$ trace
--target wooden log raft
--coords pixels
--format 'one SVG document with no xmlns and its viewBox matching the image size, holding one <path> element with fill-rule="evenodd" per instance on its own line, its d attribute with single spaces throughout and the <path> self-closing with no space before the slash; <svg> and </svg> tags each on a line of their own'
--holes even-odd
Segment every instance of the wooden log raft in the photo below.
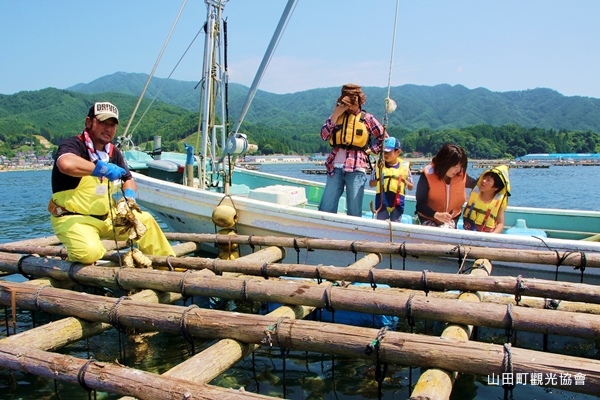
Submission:
<svg viewBox="0 0 600 400">
<path fill-rule="evenodd" d="M 225 245 L 232 243 L 240 245 L 265 246 L 318 250 L 330 250 L 367 253 L 396 254 L 408 257 L 439 257 L 459 259 L 465 258 L 478 259 L 487 259 L 495 261 L 550 265 L 555 266 L 569 266 L 578 268 L 587 267 L 596 268 L 600 267 L 600 253 L 568 252 L 561 252 L 550 250 L 499 249 L 486 247 L 409 243 L 353 241 L 310 238 L 295 238 L 264 236 L 203 234 L 170 233 L 165 232 L 166 237 L 170 240 L 175 241 L 203 243 L 213 243 L 217 245 Z M 34 243 L 33 245 L 28 244 L 10 243 L 0 244 L 0 251 L 13 253 L 36 254 L 47 256 L 61 256 L 55 248 L 47 248 Z M 166 265 L 164 257 L 151 257 L 154 262 L 160 265 Z M 117 255 L 109 252 L 104 258 L 117 261 Z"/>
<path fill-rule="evenodd" d="M 183 318 L 189 335 L 193 337 L 234 339 L 247 343 L 267 343 L 287 349 L 317 352 L 369 359 L 373 359 L 373 354 L 366 354 L 365 347 L 378 336 L 378 330 L 330 323 L 286 319 L 275 319 L 265 316 L 236 313 L 233 319 L 229 312 L 196 308 L 191 310 L 181 306 L 142 303 L 121 298 L 117 300 L 104 297 L 52 288 L 37 291 L 22 284 L 10 284 L 17 293 L 17 303 L 19 307 L 39 309 L 54 314 L 70 315 L 92 321 L 105 322 L 130 328 L 180 334 Z M 581 373 L 585 376 L 585 385 L 565 386 L 556 381 L 556 386 L 571 391 L 594 394 L 600 393 L 600 361 L 483 343 L 389 331 L 380 341 L 379 354 L 380 361 L 403 365 L 440 368 L 475 375 L 500 375 L 504 373 L 536 373 L 574 376 Z M 10 368 L 23 369 L 19 360 L 29 349 L 21 348 L 16 352 L 2 346 L 0 350 L 0 363 Z M 0 300 L 5 305 L 10 296 L 3 286 L 0 296 Z M 32 358 L 43 358 L 36 350 Z M 76 363 L 75 370 L 79 370 L 84 366 Z M 598 330 L 600 326 L 596 321 L 594 330 Z M 509 365 L 504 360 L 512 360 Z"/>
<path fill-rule="evenodd" d="M 191 257 L 185 258 L 170 258 L 171 267 L 185 269 L 196 269 L 207 268 L 217 274 L 225 272 L 233 272 L 264 277 L 276 277 L 280 276 L 317 279 L 333 281 L 358 282 L 387 285 L 391 287 L 430 291 L 454 290 L 505 293 L 517 296 L 527 296 L 584 303 L 600 304 L 600 286 L 596 285 L 554 281 L 516 277 L 488 277 L 418 271 L 404 271 L 384 269 L 356 269 L 345 267 L 305 265 L 272 263 L 283 255 L 281 248 L 266 248 L 252 255 L 245 256 L 233 261 Z M 115 279 L 124 279 L 130 272 L 101 267 L 86 266 L 63 261 L 36 257 L 29 257 L 22 259 L 19 255 L 0 252 L 0 270 L 12 273 L 21 273 L 36 276 L 46 276 L 59 280 L 73 279 L 84 284 L 116 287 Z M 123 286 L 129 289 L 144 289 L 134 282 L 130 282 L 132 286 Z M 258 257 L 259 261 L 253 261 L 250 257 Z M 156 290 L 167 290 L 165 287 Z M 142 274 L 149 271 L 141 270 Z"/>
<path fill-rule="evenodd" d="M 260 347 L 258 344 L 245 344 L 236 340 L 226 339 L 222 339 L 215 344 L 180 364 L 167 371 L 164 375 L 187 379 L 199 383 L 207 383 L 223 373 L 230 368 L 236 363 Z M 313 311 L 315 307 L 294 306 L 296 307 L 282 306 L 266 315 L 270 317 L 279 319 L 281 318 L 302 319 Z M 347 267 L 353 269 L 368 269 L 373 267 L 381 260 L 381 256 L 372 254 L 367 256 Z M 124 398 L 120 400 L 134 400 L 131 398 Z M 340 282 L 341 287 L 345 285 L 345 282 Z"/>
<path fill-rule="evenodd" d="M 95 389 L 125 395 L 129 395 L 142 399 L 170 400 L 193 399 L 235 400 L 242 399 L 272 399 L 274 398 L 240 390 L 227 389 L 209 385 L 195 383 L 187 380 L 155 374 L 114 364 L 92 360 L 82 360 L 75 357 L 48 352 L 27 347 L 0 344 L 0 365 L 10 369 L 23 371 L 50 379 L 54 379 L 81 386 L 89 390 Z"/>
<path fill-rule="evenodd" d="M 67 317 L 17 334 L 0 339 L 0 344 L 4 345 L 19 346 L 27 346 L 31 348 L 48 351 L 54 351 L 74 342 L 91 337 L 114 327 L 111 324 L 99 322 L 91 322 L 72 317 Z M 170 303 L 180 300 L 182 296 L 178 294 L 157 292 L 149 290 L 145 290 L 132 295 L 131 298 L 141 302 Z"/>
<path fill-rule="evenodd" d="M 46 267 L 48 274 L 55 279 L 75 279 L 79 283 L 127 289 L 140 289 L 145 288 L 162 291 L 177 292 L 189 296 L 195 295 L 272 303 L 277 303 L 325 308 L 341 309 L 359 312 L 406 317 L 409 303 L 413 318 L 420 319 L 445 321 L 463 325 L 472 325 L 502 328 L 513 326 L 516 330 L 596 339 L 600 333 L 600 316 L 553 310 L 541 310 L 492 304 L 471 304 L 454 300 L 418 296 L 412 297 L 408 294 L 388 289 L 371 290 L 367 288 L 339 287 L 332 284 L 317 285 L 312 282 L 292 280 L 277 281 L 272 279 L 250 278 L 208 277 L 198 273 L 124 268 L 78 267 L 69 272 L 54 267 L 47 269 L 48 264 L 61 261 L 30 257 L 26 261 Z M 2 290 L 10 289 L 10 283 L 5 283 Z"/>
<path fill-rule="evenodd" d="M 189 241 L 204 243 L 226 244 L 230 241 L 237 244 L 247 244 L 251 243 L 256 246 L 276 246 L 288 248 L 299 248 L 356 252 L 391 254 L 404 254 L 408 257 L 415 256 L 422 256 L 456 258 L 487 259 L 495 261 L 556 265 L 579 267 L 583 265 L 587 267 L 600 267 L 600 253 L 562 252 L 556 252 L 552 250 L 545 251 L 514 249 L 501 249 L 486 247 L 409 243 L 356 241 L 310 238 L 297 238 L 266 236 L 258 236 L 236 235 L 228 239 L 228 235 L 202 234 L 171 233 L 165 232 L 166 237 L 170 240 Z"/>
</svg>

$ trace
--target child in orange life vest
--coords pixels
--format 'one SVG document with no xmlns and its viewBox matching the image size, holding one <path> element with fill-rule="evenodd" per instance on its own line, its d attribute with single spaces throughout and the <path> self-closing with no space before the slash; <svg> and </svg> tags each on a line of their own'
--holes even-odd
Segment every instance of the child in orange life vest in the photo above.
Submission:
<svg viewBox="0 0 600 400">
<path fill-rule="evenodd" d="M 412 190 L 414 185 L 409 166 L 405 165 L 399 157 L 401 153 L 401 145 L 399 140 L 393 137 L 388 137 L 384 143 L 384 165 L 379 165 L 372 171 L 369 186 L 376 187 L 377 194 L 375 198 L 376 214 L 377 219 L 383 220 L 400 221 L 404 211 L 405 197 L 405 189 Z"/>
<path fill-rule="evenodd" d="M 505 165 L 500 165 L 484 172 L 479 178 L 477 184 L 471 192 L 463 213 L 463 223 L 464 229 L 483 232 L 502 233 L 504 228 L 504 215 L 508 202 L 508 196 L 510 196 L 510 185 L 508 177 L 508 167 Z"/>
</svg>

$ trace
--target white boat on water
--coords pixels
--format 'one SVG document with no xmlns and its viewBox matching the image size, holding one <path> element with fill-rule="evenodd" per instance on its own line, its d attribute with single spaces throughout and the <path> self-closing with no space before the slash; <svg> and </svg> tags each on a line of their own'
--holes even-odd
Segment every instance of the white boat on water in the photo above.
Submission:
<svg viewBox="0 0 600 400">
<path fill-rule="evenodd" d="M 327 213 L 316 210 L 325 184 L 234 167 L 229 168 L 238 156 L 246 152 L 249 147 L 246 136 L 238 131 L 246 111 L 295 1 L 290 0 L 251 88 L 243 111 L 231 134 L 227 134 L 224 126 L 214 121 L 225 121 L 223 100 L 227 77 L 223 67 L 223 38 L 218 28 L 224 3 L 207 1 L 207 22 L 201 114 L 202 149 L 194 160 L 198 170 L 191 174 L 181 161 L 170 159 L 165 154 L 144 173 L 134 173 L 138 188 L 139 203 L 156 214 L 176 232 L 201 233 L 216 233 L 219 229 L 212 221 L 213 212 L 219 204 L 231 205 L 237 212 L 236 232 L 246 235 L 268 235 L 336 239 L 356 241 L 388 241 L 412 243 L 440 243 L 457 245 L 536 250 L 548 250 L 580 252 L 600 252 L 600 241 L 589 240 L 600 232 L 600 212 L 592 211 L 508 207 L 505 218 L 510 234 L 496 234 L 428 227 L 413 223 L 415 204 L 414 197 L 407 196 L 404 222 L 398 223 L 373 219 L 368 202 L 376 193 L 366 189 L 363 218 L 346 215 L 344 197 L 340 202 L 338 213 Z M 132 162 L 139 159 L 125 151 L 127 159 Z M 215 104 L 214 99 L 220 99 L 221 104 Z"/>
</svg>

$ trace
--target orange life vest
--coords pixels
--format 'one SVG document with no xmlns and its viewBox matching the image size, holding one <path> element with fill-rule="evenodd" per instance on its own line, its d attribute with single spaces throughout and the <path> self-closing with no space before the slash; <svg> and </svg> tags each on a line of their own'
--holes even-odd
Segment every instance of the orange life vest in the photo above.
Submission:
<svg viewBox="0 0 600 400">
<path fill-rule="evenodd" d="M 429 190 L 427 204 L 429 207 L 437 212 L 450 212 L 455 216 L 461 212 L 466 199 L 466 194 L 465 190 L 466 184 L 466 174 L 458 175 L 454 176 L 450 181 L 448 193 L 446 183 L 444 179 L 439 179 L 434 172 L 433 164 L 431 164 L 425 167 L 423 175 L 426 177 L 429 185 Z M 433 218 L 418 213 L 423 217 L 441 223 Z M 447 193 L 449 196 L 447 199 Z"/>
</svg>

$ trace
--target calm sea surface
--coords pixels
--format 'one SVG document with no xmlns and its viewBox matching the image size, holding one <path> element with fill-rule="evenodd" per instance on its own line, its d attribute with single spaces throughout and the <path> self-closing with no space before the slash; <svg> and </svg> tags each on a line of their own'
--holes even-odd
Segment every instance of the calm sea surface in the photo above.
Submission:
<svg viewBox="0 0 600 400">
<path fill-rule="evenodd" d="M 287 362 L 286 389 L 282 384 L 282 361 L 277 351 L 260 350 L 254 363 L 249 358 L 241 362 L 226 375 L 212 382 L 222 386 L 244 385 L 246 390 L 282 398 L 284 391 L 290 399 L 350 399 L 377 398 L 377 389 L 373 382 L 374 366 L 362 362 L 323 355 L 292 352 Z M 512 192 L 509 205 L 590 210 L 600 210 L 600 167 L 553 167 L 546 169 L 510 169 Z M 0 243 L 53 235 L 46 208 L 51 192 L 50 171 L 0 172 Z M 0 371 L 0 399 L 88 399 L 88 394 L 76 385 L 61 384 L 58 397 L 53 383 L 24 374 Z M 180 337 L 158 335 L 149 339 L 145 348 L 131 352 L 125 365 L 161 373 L 184 360 L 188 347 Z M 93 357 L 102 361 L 111 361 L 119 357 L 117 351 L 120 340 L 113 330 L 84 343 L 73 344 L 68 353 L 85 359 L 90 351 Z M 452 399 L 502 399 L 504 395 L 502 388 L 488 386 L 485 377 L 476 378 L 465 376 L 458 379 Z M 410 376 L 408 368 L 389 367 L 386 377 L 383 399 L 406 399 L 410 396 L 409 383 L 417 383 L 419 369 L 413 369 Z M 548 399 L 598 399 L 599 397 L 583 395 L 528 385 L 516 385 L 513 398 Z M 300 170 L 307 168 L 323 168 L 308 164 L 272 164 L 259 166 L 261 171 L 320 181 L 325 181 L 325 175 L 305 175 Z M 549 345 L 558 347 L 554 351 L 577 355 L 595 351 L 593 343 L 574 341 L 569 338 L 551 338 Z M 541 336 L 520 334 L 518 339 L 528 343 L 523 347 L 536 348 L 540 346 Z M 28 313 L 21 313 L 20 318 L 24 326 L 32 324 Z M 468 173 L 476 178 L 483 170 L 471 168 Z M 119 396 L 99 394 L 98 398 L 115 399 Z M 502 336 L 503 332 L 492 332 L 487 334 Z M 425 325 L 416 329 L 429 330 Z"/>
<path fill-rule="evenodd" d="M 600 210 L 600 166 L 581 166 L 577 167 L 557 167 L 534 169 L 510 169 L 511 190 L 510 205 L 517 206 L 595 210 Z M 4 172 L 0 174 L 0 241 L 4 242 L 51 235 L 52 231 L 46 210 L 47 202 L 51 195 L 50 171 L 23 171 L 21 172 Z M 269 164 L 260 166 L 260 171 L 281 174 L 293 177 L 325 182 L 325 175 L 309 175 L 302 173 L 301 169 L 320 168 L 310 164 Z M 469 168 L 469 175 L 476 177 L 484 170 Z M 417 174 L 414 180 L 420 179 Z M 413 190 L 407 194 L 415 194 Z"/>
</svg>

